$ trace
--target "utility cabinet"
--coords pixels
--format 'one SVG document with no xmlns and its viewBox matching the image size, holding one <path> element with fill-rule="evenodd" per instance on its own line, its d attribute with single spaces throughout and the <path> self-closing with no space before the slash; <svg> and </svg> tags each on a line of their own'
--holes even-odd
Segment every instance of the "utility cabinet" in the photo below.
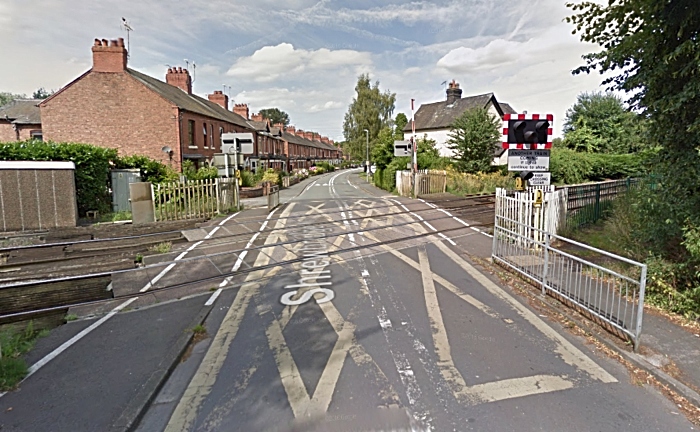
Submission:
<svg viewBox="0 0 700 432">
<path fill-rule="evenodd" d="M 141 182 L 140 169 L 116 169 L 111 171 L 112 198 L 113 204 L 113 212 L 132 211 L 130 200 L 130 184 Z"/>
</svg>

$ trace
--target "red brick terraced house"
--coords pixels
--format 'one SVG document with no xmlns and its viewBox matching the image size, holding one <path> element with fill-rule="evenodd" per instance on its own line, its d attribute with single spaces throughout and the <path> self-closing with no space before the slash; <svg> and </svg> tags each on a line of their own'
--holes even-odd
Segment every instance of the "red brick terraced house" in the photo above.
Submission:
<svg viewBox="0 0 700 432">
<path fill-rule="evenodd" d="M 17 99 L 0 108 L 0 142 L 7 142 L 22 141 L 30 139 L 42 140 L 42 131 L 39 104 L 42 100 L 34 99 Z"/>
<path fill-rule="evenodd" d="M 169 68 L 164 82 L 127 67 L 127 54 L 123 39 L 110 41 L 95 39 L 92 49 L 93 67 L 39 104 L 44 140 L 83 142 L 105 147 L 117 148 L 121 155 L 146 155 L 180 170 L 183 160 L 191 160 L 198 165 L 206 165 L 221 149 L 220 135 L 224 132 L 256 132 L 243 116 L 228 110 L 228 96 L 217 90 L 206 99 L 192 93 L 192 81 L 188 71 L 181 68 Z"/>
</svg>

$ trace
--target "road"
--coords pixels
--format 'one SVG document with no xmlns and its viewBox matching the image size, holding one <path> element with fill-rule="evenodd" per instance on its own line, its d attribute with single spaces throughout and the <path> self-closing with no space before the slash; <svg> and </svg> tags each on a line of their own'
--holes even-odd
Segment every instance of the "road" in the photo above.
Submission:
<svg viewBox="0 0 700 432">
<path fill-rule="evenodd" d="M 363 183 L 355 172 L 344 171 L 319 178 L 294 199 L 266 217 L 261 216 L 247 238 L 248 253 L 234 264 L 247 272 L 219 283 L 222 289 L 212 296 L 214 307 L 206 322 L 207 334 L 178 365 L 140 424 L 141 431 L 291 431 L 421 430 L 444 431 L 692 431 L 692 426 L 669 401 L 651 387 L 634 384 L 627 370 L 537 312 L 471 264 L 461 248 L 490 239 L 464 222 L 423 202 L 392 197 Z"/>
</svg>

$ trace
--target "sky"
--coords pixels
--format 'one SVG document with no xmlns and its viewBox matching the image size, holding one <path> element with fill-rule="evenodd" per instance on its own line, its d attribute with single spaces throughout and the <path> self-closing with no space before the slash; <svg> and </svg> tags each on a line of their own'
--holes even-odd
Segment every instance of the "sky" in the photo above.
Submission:
<svg viewBox="0 0 700 432">
<path fill-rule="evenodd" d="M 201 96 L 224 89 L 236 103 L 248 103 L 251 113 L 273 106 L 287 112 L 296 128 L 316 131 L 337 141 L 343 141 L 342 120 L 355 95 L 354 87 L 360 74 L 367 73 L 381 88 L 396 93 L 396 113 L 403 112 L 410 118 L 410 99 L 415 99 L 417 105 L 445 100 L 445 81 L 455 80 L 463 90 L 463 96 L 494 93 L 498 101 L 507 102 L 517 110 L 554 115 L 554 136 L 560 136 L 565 113 L 581 92 L 602 90 L 600 74 L 572 75 L 571 71 L 583 63 L 581 55 L 598 50 L 596 46 L 580 42 L 564 18 L 571 13 L 563 0 L 444 0 L 403 2 L 379 0 L 289 0 L 285 1 L 261 0 L 101 1 L 87 0 L 1 0 L 0 5 L 0 92 L 30 94 L 39 87 L 58 90 L 91 67 L 91 49 L 94 39 L 126 38 L 122 17 L 131 25 L 129 67 L 163 80 L 168 66 L 197 66 L 193 91 Z"/>
</svg>

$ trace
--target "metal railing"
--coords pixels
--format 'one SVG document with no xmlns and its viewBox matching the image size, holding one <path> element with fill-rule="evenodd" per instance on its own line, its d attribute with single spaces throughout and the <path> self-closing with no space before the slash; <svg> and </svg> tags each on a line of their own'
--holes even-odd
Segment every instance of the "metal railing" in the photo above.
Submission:
<svg viewBox="0 0 700 432">
<path fill-rule="evenodd" d="M 596 319 L 618 336 L 631 339 L 636 352 L 638 348 L 642 328 L 643 308 L 647 269 L 646 265 L 575 241 L 534 227 L 529 223 L 508 218 L 497 211 L 495 219 L 492 256 L 495 261 L 512 269 L 540 285 L 543 294 L 549 293 L 569 306 L 573 306 L 590 317 Z M 592 262 L 597 255 L 606 266 Z M 535 236 L 530 235 L 533 231 L 540 234 Z"/>
<path fill-rule="evenodd" d="M 638 183 L 638 179 L 627 179 L 606 181 L 579 185 L 562 186 L 561 189 L 566 191 L 567 195 L 567 216 L 566 227 L 572 229 L 585 225 L 594 223 L 605 217 L 606 213 L 612 208 L 612 202 L 621 194 L 626 192 Z"/>
</svg>

